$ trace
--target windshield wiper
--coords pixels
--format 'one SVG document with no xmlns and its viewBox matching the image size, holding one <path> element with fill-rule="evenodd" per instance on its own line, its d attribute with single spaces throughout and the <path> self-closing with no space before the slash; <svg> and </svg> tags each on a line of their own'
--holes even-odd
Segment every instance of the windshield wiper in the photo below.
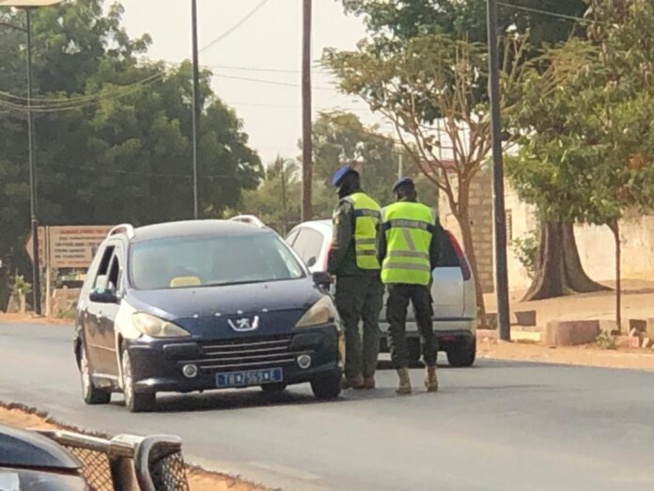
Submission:
<svg viewBox="0 0 654 491">
<path fill-rule="evenodd" d="M 222 286 L 230 286 L 246 284 L 254 284 L 268 282 L 273 280 L 264 279 L 266 280 L 246 280 L 226 282 L 218 282 L 206 283 L 200 286 L 203 287 Z"/>
</svg>

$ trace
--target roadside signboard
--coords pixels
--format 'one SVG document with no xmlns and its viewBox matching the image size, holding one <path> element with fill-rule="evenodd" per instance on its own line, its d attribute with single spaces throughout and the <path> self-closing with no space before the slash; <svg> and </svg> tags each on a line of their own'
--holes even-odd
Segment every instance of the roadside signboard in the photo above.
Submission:
<svg viewBox="0 0 654 491">
<path fill-rule="evenodd" d="M 58 226 L 48 227 L 49 265 L 52 268 L 70 268 L 85 269 L 89 267 L 91 263 L 95 252 L 97 248 L 107 236 L 112 227 L 99 225 L 97 226 Z"/>
<path fill-rule="evenodd" d="M 46 233 L 45 227 L 38 227 L 39 251 L 39 261 L 41 269 L 45 268 L 46 258 L 45 253 L 46 249 L 46 245 L 45 241 Z M 33 250 L 33 234 L 31 231 L 25 244 L 25 250 L 29 257 L 31 262 L 34 263 Z"/>
<path fill-rule="evenodd" d="M 41 269 L 47 264 L 49 268 L 58 269 L 62 268 L 85 269 L 89 267 L 98 247 L 106 237 L 112 226 L 97 225 L 99 226 L 61 226 L 39 227 L 39 252 Z M 24 246 L 33 264 L 34 260 L 32 253 L 33 243 L 32 233 Z"/>
</svg>

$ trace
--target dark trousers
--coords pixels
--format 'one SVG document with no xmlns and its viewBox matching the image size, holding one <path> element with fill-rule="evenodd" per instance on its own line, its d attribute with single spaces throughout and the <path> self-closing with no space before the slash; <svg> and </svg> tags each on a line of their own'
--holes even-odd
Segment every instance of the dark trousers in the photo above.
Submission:
<svg viewBox="0 0 654 491">
<path fill-rule="evenodd" d="M 429 286 L 402 284 L 388 284 L 387 319 L 389 325 L 389 339 L 391 359 L 396 369 L 408 368 L 409 362 L 408 346 L 406 336 L 406 324 L 408 304 L 412 302 L 416 316 L 416 320 L 421 339 L 421 344 L 423 359 L 427 366 L 435 366 L 437 357 L 436 348 L 436 341 L 433 331 L 433 314 L 432 299 Z"/>
<path fill-rule="evenodd" d="M 368 275 L 370 276 L 338 277 L 336 281 L 335 296 L 336 306 L 344 326 L 345 342 L 345 376 L 351 378 L 358 376 L 371 377 L 375 373 L 379 348 L 379 317 L 383 304 L 383 297 L 384 289 L 379 275 Z M 359 331 L 359 322 L 363 321 L 363 341 Z"/>
</svg>

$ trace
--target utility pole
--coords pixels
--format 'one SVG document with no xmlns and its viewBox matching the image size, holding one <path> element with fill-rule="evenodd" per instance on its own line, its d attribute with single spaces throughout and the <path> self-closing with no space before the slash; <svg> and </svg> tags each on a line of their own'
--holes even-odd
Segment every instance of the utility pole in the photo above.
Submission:
<svg viewBox="0 0 654 491">
<path fill-rule="evenodd" d="M 25 10 L 26 20 L 27 50 L 27 109 L 29 176 L 31 233 L 33 240 L 33 256 L 32 285 L 34 310 L 37 316 L 42 314 L 41 301 L 41 281 L 37 209 L 37 194 L 36 190 L 37 184 L 36 170 L 35 137 L 34 122 L 32 104 L 33 85 L 32 80 L 32 39 L 31 18 L 32 10 L 36 8 L 52 6 L 60 3 L 64 0 L 0 0 L 0 7 L 13 7 Z"/>
<path fill-rule="evenodd" d="M 506 226 L 502 145 L 502 133 L 500 107 L 499 63 L 497 7 L 496 0 L 487 0 L 487 18 L 489 53 L 489 86 L 491 109 L 491 121 L 493 168 L 494 204 L 495 239 L 495 255 L 498 319 L 500 339 L 504 341 L 511 341 L 509 309 L 507 259 L 507 245 Z"/>
<path fill-rule="evenodd" d="M 41 302 L 41 282 L 38 227 L 36 196 L 36 187 L 37 183 L 36 176 L 35 161 L 34 122 L 32 108 L 32 47 L 31 8 L 26 6 L 25 10 L 26 18 L 27 40 L 27 107 L 28 129 L 28 147 L 30 190 L 30 199 L 31 231 L 33 239 L 33 272 L 32 279 L 33 283 L 32 287 L 33 291 L 33 307 L 35 312 L 39 317 L 42 313 Z"/>
<path fill-rule="evenodd" d="M 199 62 L 198 39 L 197 8 L 197 0 L 191 0 L 192 18 L 192 48 L 193 70 L 193 107 L 192 139 L 193 155 L 192 159 L 193 173 L 193 190 L 194 212 L 194 218 L 197 220 L 199 216 L 198 209 L 198 137 L 201 111 L 202 111 L 200 98 L 199 77 Z"/>
<path fill-rule="evenodd" d="M 313 215 L 312 210 L 312 104 L 311 91 L 311 41 L 312 19 L 312 0 L 303 0 L 303 31 L 302 74 L 302 117 L 303 135 L 302 139 L 303 153 L 302 155 L 303 173 L 302 221 L 306 221 L 311 219 Z"/>
<path fill-rule="evenodd" d="M 278 156 L 280 163 L 281 185 L 282 198 L 283 218 L 283 233 L 286 234 L 288 225 L 287 208 L 286 189 L 285 162 L 282 158 Z"/>
</svg>

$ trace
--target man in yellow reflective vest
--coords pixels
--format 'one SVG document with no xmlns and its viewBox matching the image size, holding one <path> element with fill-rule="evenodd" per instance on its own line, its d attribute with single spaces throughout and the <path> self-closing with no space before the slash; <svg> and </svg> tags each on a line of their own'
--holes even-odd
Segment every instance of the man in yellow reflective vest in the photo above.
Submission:
<svg viewBox="0 0 654 491">
<path fill-rule="evenodd" d="M 343 388 L 371 389 L 375 387 L 375 374 L 379 349 L 379 317 L 383 304 L 383 294 L 384 290 L 380 277 L 380 264 L 378 260 L 376 247 L 380 226 L 380 205 L 361 190 L 359 173 L 349 166 L 344 166 L 339 169 L 332 179 L 332 185 L 338 189 L 339 201 L 333 215 L 333 231 L 332 248 L 329 256 L 327 269 L 330 274 L 336 277 L 335 302 L 344 326 L 345 336 L 345 363 Z M 363 321 L 363 340 L 359 332 L 359 321 Z"/>
<path fill-rule="evenodd" d="M 437 348 L 433 328 L 433 312 L 431 292 L 432 272 L 437 264 L 439 256 L 439 240 L 436 229 L 436 218 L 431 208 L 417 202 L 417 193 L 413 181 L 409 178 L 402 178 L 395 183 L 393 190 L 398 202 L 383 208 L 382 213 L 382 230 L 379 237 L 378 257 L 382 267 L 381 279 L 388 290 L 386 309 L 389 331 L 391 358 L 399 376 L 398 394 L 410 394 L 412 390 L 408 367 L 409 361 L 406 333 L 407 304 L 412 301 L 421 338 L 423 359 L 427 367 L 426 387 L 429 392 L 437 392 L 438 386 L 436 371 Z"/>
</svg>

